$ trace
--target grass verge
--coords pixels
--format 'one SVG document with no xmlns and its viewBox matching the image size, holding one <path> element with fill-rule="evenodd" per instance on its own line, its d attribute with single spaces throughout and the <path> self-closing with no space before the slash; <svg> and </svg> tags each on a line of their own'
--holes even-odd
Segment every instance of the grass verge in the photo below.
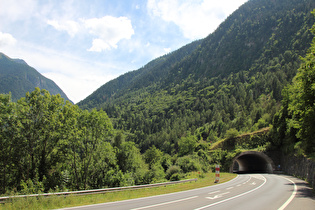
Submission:
<svg viewBox="0 0 315 210">
<path fill-rule="evenodd" d="M 198 188 L 214 185 L 215 173 L 206 173 L 202 174 L 194 173 L 190 173 L 187 179 L 198 178 L 198 181 L 173 185 L 163 186 L 158 187 L 114 192 L 109 192 L 102 194 L 87 195 L 67 196 L 56 196 L 44 197 L 22 198 L 14 199 L 10 202 L 4 204 L 0 204 L 0 210 L 21 209 L 53 209 L 86 205 L 118 201 L 137 198 L 157 195 L 170 193 L 188 190 Z M 224 173 L 220 173 L 220 183 L 228 181 L 236 177 L 236 174 Z"/>
</svg>

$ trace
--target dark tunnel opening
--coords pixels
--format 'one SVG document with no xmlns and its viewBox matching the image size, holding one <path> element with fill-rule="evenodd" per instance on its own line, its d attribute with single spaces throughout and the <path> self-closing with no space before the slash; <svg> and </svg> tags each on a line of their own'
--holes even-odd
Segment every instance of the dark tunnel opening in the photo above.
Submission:
<svg viewBox="0 0 315 210">
<path fill-rule="evenodd" d="M 274 166 L 273 162 L 268 156 L 264 154 L 259 152 L 249 151 L 250 152 L 246 152 L 242 153 L 235 158 L 234 158 L 232 166 L 230 172 L 237 173 L 273 173 Z"/>
</svg>

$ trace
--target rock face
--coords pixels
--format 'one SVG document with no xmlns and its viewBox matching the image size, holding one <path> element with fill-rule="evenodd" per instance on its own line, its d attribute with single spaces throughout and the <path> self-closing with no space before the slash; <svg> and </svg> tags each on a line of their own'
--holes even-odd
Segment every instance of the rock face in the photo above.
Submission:
<svg viewBox="0 0 315 210">
<path fill-rule="evenodd" d="M 290 175 L 292 175 L 299 178 L 304 179 L 310 184 L 313 189 L 315 189 L 315 162 L 312 160 L 304 157 L 300 157 L 289 155 L 291 156 L 284 156 L 283 155 L 281 163 L 282 161 L 281 167 L 284 172 Z"/>
</svg>

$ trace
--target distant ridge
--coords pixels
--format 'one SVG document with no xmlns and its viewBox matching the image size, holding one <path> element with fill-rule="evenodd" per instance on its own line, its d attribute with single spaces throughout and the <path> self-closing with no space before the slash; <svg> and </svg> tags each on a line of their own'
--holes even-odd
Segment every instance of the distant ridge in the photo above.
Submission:
<svg viewBox="0 0 315 210">
<path fill-rule="evenodd" d="M 20 59 L 13 59 L 2 53 L 0 53 L 0 94 L 7 94 L 11 92 L 13 102 L 16 101 L 22 97 L 25 97 L 26 92 L 30 92 L 34 91 L 35 87 L 39 87 L 41 89 L 45 89 L 49 91 L 51 95 L 59 94 L 66 100 L 70 101 L 66 94 L 59 88 L 55 82 L 47 78 L 42 75 L 35 69 L 27 64 L 24 60 Z"/>
</svg>

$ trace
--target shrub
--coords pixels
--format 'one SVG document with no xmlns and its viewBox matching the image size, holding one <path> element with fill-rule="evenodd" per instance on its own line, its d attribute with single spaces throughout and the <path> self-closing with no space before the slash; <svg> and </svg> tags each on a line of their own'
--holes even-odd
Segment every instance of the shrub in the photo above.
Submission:
<svg viewBox="0 0 315 210">
<path fill-rule="evenodd" d="M 186 156 L 178 158 L 176 162 L 176 165 L 180 166 L 180 167 L 183 171 L 185 173 L 193 171 L 200 171 L 201 169 L 201 165 L 198 157 L 196 157 L 189 155 L 190 156 Z"/>
<path fill-rule="evenodd" d="M 225 137 L 229 139 L 230 138 L 234 138 L 238 136 L 239 134 L 239 132 L 234 128 L 232 128 L 228 130 L 227 131 L 225 135 Z"/>
<path fill-rule="evenodd" d="M 181 177 L 179 173 L 177 173 L 173 174 L 170 178 L 170 181 L 176 181 L 180 180 Z"/>
<path fill-rule="evenodd" d="M 177 173 L 177 174 L 181 173 L 181 169 L 180 167 L 176 165 L 171 165 L 173 166 L 170 166 L 166 173 L 166 179 L 170 180 L 170 179 L 172 176 L 173 175 Z"/>
</svg>

